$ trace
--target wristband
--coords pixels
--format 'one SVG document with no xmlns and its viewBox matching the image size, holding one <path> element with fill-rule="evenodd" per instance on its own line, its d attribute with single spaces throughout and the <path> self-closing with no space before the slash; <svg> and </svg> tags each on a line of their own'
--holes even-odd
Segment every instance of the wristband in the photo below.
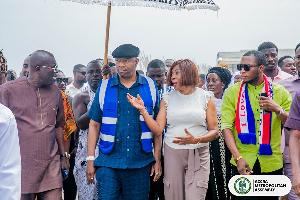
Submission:
<svg viewBox="0 0 300 200">
<path fill-rule="evenodd" d="M 94 161 L 95 159 L 95 157 L 93 156 L 87 156 L 86 159 L 86 161 Z"/>
</svg>

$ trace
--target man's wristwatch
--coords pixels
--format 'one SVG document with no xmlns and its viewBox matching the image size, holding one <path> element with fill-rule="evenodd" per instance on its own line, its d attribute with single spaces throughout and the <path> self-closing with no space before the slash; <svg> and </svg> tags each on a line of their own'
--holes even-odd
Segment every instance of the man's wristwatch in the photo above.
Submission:
<svg viewBox="0 0 300 200">
<path fill-rule="evenodd" d="M 60 157 L 65 157 L 69 159 L 70 157 L 68 153 L 66 152 L 62 154 L 60 154 Z"/>
<path fill-rule="evenodd" d="M 274 113 L 278 116 L 279 116 L 283 114 L 284 114 L 285 111 L 283 107 L 281 107 L 279 113 Z"/>
</svg>

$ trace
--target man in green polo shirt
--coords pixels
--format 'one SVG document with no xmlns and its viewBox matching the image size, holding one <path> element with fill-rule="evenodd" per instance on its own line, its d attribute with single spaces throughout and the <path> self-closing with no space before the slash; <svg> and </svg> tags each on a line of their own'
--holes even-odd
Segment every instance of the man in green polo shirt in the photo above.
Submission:
<svg viewBox="0 0 300 200">
<path fill-rule="evenodd" d="M 223 99 L 223 103 L 221 111 L 222 115 L 221 122 L 221 127 L 227 145 L 233 156 L 231 162 L 233 165 L 233 175 L 246 175 L 253 174 L 257 175 L 264 174 L 281 175 L 283 166 L 282 153 L 280 152 L 281 126 L 286 121 L 292 100 L 290 93 L 285 88 L 278 84 L 269 82 L 263 72 L 266 64 L 266 60 L 263 53 L 256 51 L 249 51 L 242 56 L 241 63 L 237 66 L 240 71 L 243 82 L 239 82 L 227 89 Z M 261 199 L 258 197 L 252 197 L 249 199 Z M 237 199 L 249 198 L 248 196 Z"/>
</svg>

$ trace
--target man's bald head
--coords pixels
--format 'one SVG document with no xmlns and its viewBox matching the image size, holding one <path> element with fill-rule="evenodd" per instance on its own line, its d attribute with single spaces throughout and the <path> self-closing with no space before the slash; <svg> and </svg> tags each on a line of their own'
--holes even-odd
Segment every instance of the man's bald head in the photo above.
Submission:
<svg viewBox="0 0 300 200">
<path fill-rule="evenodd" d="M 32 53 L 29 60 L 29 65 L 30 65 L 28 78 L 30 82 L 38 87 L 41 87 L 49 85 L 53 85 L 55 81 L 56 73 L 57 68 L 55 59 L 53 55 L 49 52 L 43 50 L 39 50 Z"/>
<path fill-rule="evenodd" d="M 53 59 L 55 61 L 53 54 L 44 50 L 38 50 L 34 52 L 33 52 L 30 57 L 29 59 L 30 69 L 33 69 L 37 67 L 35 66 L 42 65 L 48 65 L 44 62 L 46 62 L 50 59 L 51 60 Z"/>
</svg>

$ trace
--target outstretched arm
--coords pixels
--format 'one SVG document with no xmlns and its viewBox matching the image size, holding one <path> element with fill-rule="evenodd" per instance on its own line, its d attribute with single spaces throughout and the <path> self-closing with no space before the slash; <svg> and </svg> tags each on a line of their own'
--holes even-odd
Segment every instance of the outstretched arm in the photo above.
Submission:
<svg viewBox="0 0 300 200">
<path fill-rule="evenodd" d="M 130 104 L 131 102 L 131 105 L 138 109 L 142 115 L 147 125 L 151 131 L 155 136 L 157 136 L 161 135 L 165 127 L 166 123 L 166 115 L 165 102 L 162 98 L 160 105 L 160 108 L 157 116 L 155 121 L 152 117 L 151 117 L 144 106 L 144 105 L 143 101 L 139 95 L 138 93 L 137 98 L 134 97 L 128 93 L 127 95 L 127 99 Z"/>
</svg>

